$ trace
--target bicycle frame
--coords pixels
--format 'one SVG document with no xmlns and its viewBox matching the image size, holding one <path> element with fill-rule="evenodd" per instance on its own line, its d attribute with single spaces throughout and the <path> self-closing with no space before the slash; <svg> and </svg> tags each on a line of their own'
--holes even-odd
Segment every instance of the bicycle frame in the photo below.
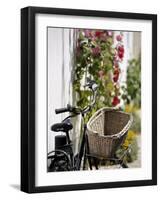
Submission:
<svg viewBox="0 0 161 200">
<path fill-rule="evenodd" d="M 92 100 L 91 104 L 85 107 L 84 109 L 76 108 L 73 109 L 73 114 L 70 115 L 65 118 L 62 122 L 64 122 L 68 119 L 72 118 L 78 115 L 82 115 L 81 116 L 83 120 L 83 125 L 82 136 L 79 149 L 77 154 L 75 156 L 72 150 L 72 152 L 70 155 L 71 164 L 72 166 L 72 170 L 80 170 L 83 156 L 84 158 L 83 168 L 85 168 L 85 163 L 87 158 L 85 155 L 88 150 L 87 147 L 86 143 L 87 141 L 86 130 L 87 130 L 85 121 L 85 117 L 88 112 L 90 112 L 94 105 L 95 105 L 97 93 L 97 85 L 93 81 L 91 85 L 88 85 L 89 87 L 92 91 Z M 67 106 L 67 108 L 63 108 L 59 109 L 56 110 L 56 113 L 70 112 L 71 107 Z M 66 133 L 67 143 L 68 145 L 72 145 L 71 141 L 68 130 Z M 89 159 L 88 157 L 90 168 L 91 170 L 91 163 Z M 92 86 L 95 84 L 94 89 L 92 89 Z M 55 149 L 55 152 L 57 152 L 60 150 Z M 68 155 L 67 154 L 64 150 L 64 155 Z M 62 149 L 61 152 L 63 153 Z M 71 146 L 70 148 L 72 148 Z"/>
</svg>

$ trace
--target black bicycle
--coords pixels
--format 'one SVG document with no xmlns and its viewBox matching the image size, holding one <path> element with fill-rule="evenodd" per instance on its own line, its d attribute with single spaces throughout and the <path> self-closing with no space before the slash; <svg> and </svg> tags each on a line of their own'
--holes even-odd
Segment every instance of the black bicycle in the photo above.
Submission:
<svg viewBox="0 0 161 200">
<path fill-rule="evenodd" d="M 86 133 L 86 125 L 85 120 L 86 114 L 90 112 L 94 106 L 96 102 L 96 100 L 98 85 L 93 80 L 87 79 L 87 83 L 84 87 L 88 87 L 91 91 L 92 92 L 90 105 L 88 105 L 84 108 L 83 109 L 74 107 L 68 104 L 66 108 L 55 109 L 55 113 L 58 114 L 68 112 L 71 114 L 60 123 L 57 123 L 52 125 L 51 130 L 55 132 L 62 132 L 65 134 L 63 135 L 56 135 L 55 138 L 55 150 L 52 151 L 48 153 L 48 172 L 61 171 L 71 171 L 75 170 L 86 169 L 87 165 L 87 163 L 91 170 L 92 169 L 92 165 L 90 157 L 86 156 L 88 155 L 88 139 Z M 76 115 L 81 115 L 83 123 L 82 130 L 82 134 L 80 134 L 80 146 L 77 154 L 75 155 L 73 151 L 73 146 L 70 135 L 70 131 L 73 129 L 73 125 L 71 122 L 71 118 L 78 116 Z"/>
</svg>

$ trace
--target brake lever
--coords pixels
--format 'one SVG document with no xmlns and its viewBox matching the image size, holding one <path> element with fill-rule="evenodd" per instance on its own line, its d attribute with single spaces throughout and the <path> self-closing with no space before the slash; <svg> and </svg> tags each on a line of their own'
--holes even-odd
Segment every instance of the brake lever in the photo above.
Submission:
<svg viewBox="0 0 161 200">
<path fill-rule="evenodd" d="M 81 109 L 74 107 L 69 104 L 67 104 L 67 107 L 69 111 L 70 112 L 74 114 L 80 114 L 81 113 Z"/>
<path fill-rule="evenodd" d="M 96 91 L 98 87 L 98 86 L 95 81 L 90 79 L 87 77 L 87 83 L 83 86 L 85 87 L 89 87 L 89 89 L 93 90 L 91 91 Z"/>
</svg>

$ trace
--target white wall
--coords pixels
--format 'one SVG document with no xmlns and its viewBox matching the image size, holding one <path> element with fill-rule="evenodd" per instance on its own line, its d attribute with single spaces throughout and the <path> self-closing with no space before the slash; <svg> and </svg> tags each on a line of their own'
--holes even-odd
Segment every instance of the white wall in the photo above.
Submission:
<svg viewBox="0 0 161 200">
<path fill-rule="evenodd" d="M 67 106 L 67 104 L 71 104 L 72 99 L 71 98 L 72 94 L 71 79 L 72 61 L 73 51 L 73 42 L 69 40 L 73 34 L 73 30 L 71 29 L 57 28 L 50 27 L 49 29 L 48 27 L 48 152 L 52 151 L 54 148 L 54 144 L 55 140 L 54 140 L 56 133 L 52 131 L 51 130 L 51 126 L 55 123 L 60 123 L 67 114 L 55 114 L 55 109 L 59 108 L 63 108 Z"/>
<path fill-rule="evenodd" d="M 155 13 L 159 13 L 158 20 L 161 21 L 161 11 L 160 0 L 156 0 L 142 1 L 138 0 L 132 1 L 127 0 L 117 1 L 116 0 L 110 1 L 105 0 L 95 1 L 91 1 L 83 0 L 79 1 L 71 0 L 55 0 L 51 1 L 47 0 L 7 0 L 1 1 L 0 14 L 1 31 L 0 32 L 0 65 L 1 69 L 0 78 L 0 89 L 1 93 L 0 104 L 1 138 L 0 143 L 0 157 L 1 161 L 0 168 L 0 199 L 14 199 L 21 200 L 32 199 L 37 200 L 46 199 L 48 200 L 53 199 L 57 200 L 72 199 L 90 199 L 94 200 L 101 199 L 111 199 L 115 200 L 122 199 L 128 199 L 132 200 L 141 199 L 145 199 L 149 200 L 154 199 L 160 199 L 161 193 L 161 175 L 160 170 L 158 173 L 159 185 L 154 187 L 145 187 L 99 190 L 56 193 L 40 194 L 35 194 L 29 195 L 21 192 L 17 189 L 19 184 L 20 156 L 20 55 L 20 17 L 19 15 L 21 6 L 22 7 L 30 5 L 74 8 L 107 10 L 118 11 L 134 12 Z M 158 154 L 160 155 L 161 151 L 161 139 L 160 135 L 161 127 L 161 123 L 158 123 Z M 158 112 L 159 120 L 161 119 L 161 104 L 158 102 Z M 159 36 L 158 40 L 158 44 L 161 44 L 160 34 L 161 36 L 161 27 L 158 27 Z M 161 169 L 161 161 L 158 155 L 158 169 Z M 161 94 L 158 89 L 158 101 L 161 102 Z M 158 67 L 158 74 L 161 73 L 160 67 Z M 158 85 L 161 85 L 161 79 L 158 80 Z M 161 52 L 161 48 L 160 45 L 158 51 Z M 158 58 L 159 62 L 161 66 L 160 58 Z"/>
<path fill-rule="evenodd" d="M 65 117 L 69 115 L 69 113 L 55 114 L 55 109 L 59 108 L 63 108 L 67 106 L 67 104 L 73 105 L 74 100 L 73 99 L 72 79 L 74 60 L 74 52 L 76 43 L 75 42 L 75 29 L 61 28 L 57 28 L 49 27 L 48 30 L 48 70 L 47 68 L 48 76 L 48 133 L 47 131 L 48 137 L 48 152 L 52 151 L 55 147 L 55 135 L 60 134 L 65 134 L 60 132 L 58 133 L 51 131 L 51 126 L 55 123 L 60 123 Z M 77 123 L 77 127 L 74 127 L 73 132 L 69 135 L 72 139 L 75 151 L 78 145 L 79 127 L 79 123 Z M 78 119 L 81 117 L 77 117 L 77 121 Z"/>
<path fill-rule="evenodd" d="M 55 109 L 58 108 L 62 108 L 62 104 L 63 100 L 62 96 L 63 80 L 62 82 L 63 62 L 63 51 L 62 53 L 63 39 L 62 41 L 63 34 L 62 29 L 56 28 L 48 28 L 48 134 L 48 152 L 53 150 L 54 148 L 54 138 L 55 134 L 51 130 L 51 126 L 53 123 L 57 123 L 61 122 L 61 115 L 56 115 L 55 113 Z"/>
</svg>

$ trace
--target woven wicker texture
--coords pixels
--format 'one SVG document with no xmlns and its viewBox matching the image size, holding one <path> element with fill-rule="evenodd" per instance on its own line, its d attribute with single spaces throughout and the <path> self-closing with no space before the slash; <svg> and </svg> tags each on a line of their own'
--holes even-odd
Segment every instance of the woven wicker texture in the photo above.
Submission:
<svg viewBox="0 0 161 200">
<path fill-rule="evenodd" d="M 129 114 L 112 108 L 103 108 L 99 110 L 92 116 L 87 124 L 87 133 L 89 145 L 89 154 L 93 155 L 94 156 L 105 158 L 111 158 L 115 155 L 114 154 L 116 151 L 124 141 L 126 137 L 128 130 L 130 127 L 132 123 L 132 115 Z"/>
</svg>

